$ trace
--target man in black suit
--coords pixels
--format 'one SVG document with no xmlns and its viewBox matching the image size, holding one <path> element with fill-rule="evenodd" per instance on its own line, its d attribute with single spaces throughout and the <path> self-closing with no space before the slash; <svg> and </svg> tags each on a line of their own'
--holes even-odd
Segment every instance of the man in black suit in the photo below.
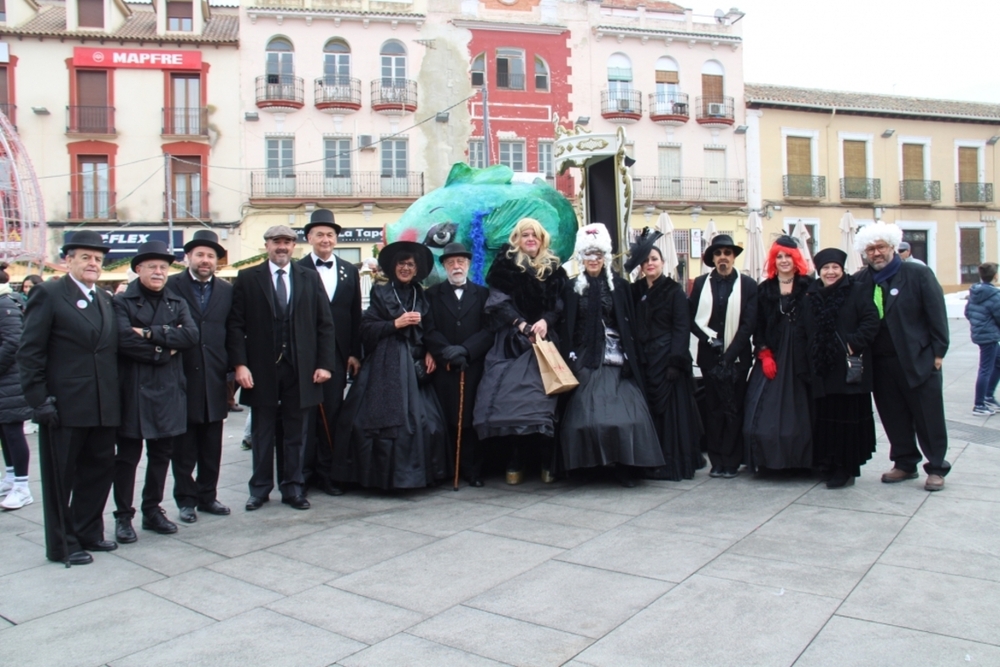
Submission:
<svg viewBox="0 0 1000 667">
<path fill-rule="evenodd" d="M 323 384 L 323 399 L 319 409 L 312 411 L 303 467 L 305 480 L 330 495 L 341 495 L 343 492 L 332 479 L 332 456 L 335 445 L 332 438 L 344 396 L 347 375 L 356 376 L 360 369 L 361 343 L 359 332 L 362 312 L 359 272 L 354 266 L 333 254 L 341 228 L 335 221 L 332 210 L 318 209 L 312 213 L 310 221 L 305 227 L 306 238 L 313 251 L 298 262 L 301 266 L 317 272 L 323 284 L 336 330 L 336 351 L 331 380 Z"/>
<path fill-rule="evenodd" d="M 890 457 L 895 467 L 881 477 L 883 483 L 898 483 L 918 477 L 917 466 L 923 455 L 927 460 L 924 466 L 927 477 L 924 487 L 927 491 L 938 491 L 944 488 L 944 478 L 952 468 L 945 458 L 948 444 L 943 401 L 942 362 L 951 341 L 943 292 L 931 269 L 918 263 L 903 261 L 895 250 L 902 240 L 902 232 L 897 225 L 879 222 L 862 228 L 856 236 L 856 249 L 865 254 L 868 266 L 854 276 L 873 298 L 880 315 L 881 325 L 865 362 L 873 364 L 873 397 L 890 444 Z"/>
<path fill-rule="evenodd" d="M 233 293 L 233 303 L 227 323 L 227 348 L 230 361 L 235 368 L 235 379 L 241 387 L 241 403 L 252 407 L 253 473 L 249 482 L 250 496 L 246 504 L 246 511 L 258 510 L 266 501 L 274 485 L 274 453 L 276 426 L 280 415 L 282 426 L 283 477 L 280 482 L 282 502 L 296 509 L 309 509 L 310 505 L 304 494 L 302 456 L 307 435 L 308 411 L 323 400 L 322 384 L 330 379 L 335 363 L 335 333 L 328 300 L 318 274 L 290 261 L 296 238 L 296 233 L 285 225 L 269 227 L 264 236 L 268 262 L 239 271 Z"/>
<path fill-rule="evenodd" d="M 461 375 L 465 375 L 464 397 L 462 415 L 462 445 L 461 474 L 474 487 L 482 487 L 482 454 L 475 431 L 472 427 L 473 404 L 484 369 L 484 357 L 494 342 L 494 335 L 487 328 L 487 319 L 483 312 L 490 290 L 467 280 L 472 254 L 458 242 L 447 244 L 440 258 L 447 275 L 447 281 L 433 286 L 426 291 L 435 326 L 425 334 L 425 344 L 437 363 L 438 369 L 433 375 L 433 384 L 442 406 L 449 428 L 449 440 L 453 461 L 457 440 L 461 394 Z"/>
<path fill-rule="evenodd" d="M 62 249 L 70 272 L 61 280 L 37 285 L 25 309 L 24 329 L 17 357 L 25 399 L 35 409 L 34 420 L 41 425 L 39 440 L 46 552 L 47 559 L 77 565 L 93 562 L 89 551 L 112 551 L 118 544 L 104 539 L 103 512 L 113 481 L 115 454 L 115 432 L 121 421 L 117 355 L 118 333 L 111 298 L 103 289 L 95 289 L 105 253 L 109 251 L 98 232 L 80 231 L 67 239 Z"/>
<path fill-rule="evenodd" d="M 222 455 L 223 422 L 229 412 L 227 374 L 229 367 L 226 345 L 226 324 L 232 303 L 233 285 L 215 278 L 219 260 L 226 256 L 226 249 L 218 243 L 218 234 L 209 230 L 198 230 L 184 247 L 187 258 L 188 269 L 167 279 L 167 289 L 187 302 L 189 310 L 198 327 L 200 341 L 197 346 L 182 353 L 187 387 L 187 431 L 174 441 L 172 464 L 174 483 L 174 497 L 179 509 L 180 520 L 186 523 L 197 522 L 197 510 L 216 515 L 230 515 L 230 509 L 217 500 L 217 487 Z M 197 482 L 192 476 L 197 464 Z"/>
</svg>

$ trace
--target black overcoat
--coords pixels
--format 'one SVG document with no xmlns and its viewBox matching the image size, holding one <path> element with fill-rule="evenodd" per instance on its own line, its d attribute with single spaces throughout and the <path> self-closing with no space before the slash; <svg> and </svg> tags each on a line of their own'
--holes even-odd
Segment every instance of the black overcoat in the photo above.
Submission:
<svg viewBox="0 0 1000 667">
<path fill-rule="evenodd" d="M 253 407 L 277 407 L 278 401 L 275 337 L 274 290 L 268 261 L 240 271 L 234 284 L 233 303 L 227 323 L 227 348 L 232 366 L 247 366 L 253 375 L 254 388 L 241 390 L 241 403 Z M 312 383 L 315 369 L 334 370 L 336 349 L 335 331 L 328 300 L 319 275 L 294 261 L 288 265 L 291 282 L 291 333 L 299 386 L 300 409 L 316 406 L 323 400 L 323 385 Z"/>
<path fill-rule="evenodd" d="M 758 286 L 757 322 L 753 340 L 755 353 L 765 348 L 771 349 L 777 362 L 781 346 L 783 329 L 789 321 L 782 312 L 779 279 L 767 279 Z M 809 278 L 802 276 L 795 276 L 791 294 L 798 313 L 792 319 L 793 332 L 792 361 L 796 376 L 809 377 L 810 367 L 806 329 L 805 296 L 811 282 Z"/>
<path fill-rule="evenodd" d="M 195 291 L 194 280 L 188 270 L 169 278 L 166 286 L 172 293 L 184 299 L 199 331 L 199 342 L 192 348 L 183 352 L 183 367 L 187 382 L 187 419 L 190 424 L 201 424 L 222 421 L 228 416 L 229 408 L 226 376 L 230 369 L 226 347 L 226 322 L 232 303 L 233 286 L 218 277 L 212 279 L 212 293 L 203 312 Z"/>
<path fill-rule="evenodd" d="M 103 289 L 95 289 L 95 301 L 80 309 L 79 304 L 86 303 L 86 297 L 71 277 L 67 276 L 57 281 L 49 281 L 35 286 L 26 305 L 23 334 L 17 356 L 25 398 L 32 407 L 40 406 L 48 396 L 56 397 L 60 426 L 85 428 L 94 427 L 115 427 L 120 424 L 121 408 L 118 375 L 118 328 L 111 298 Z"/>
<path fill-rule="evenodd" d="M 359 270 L 350 263 L 334 255 L 335 268 L 338 273 L 337 285 L 330 306 L 332 318 L 335 324 L 337 356 L 342 364 L 346 365 L 348 357 L 352 356 L 360 360 L 362 355 L 360 329 L 362 314 L 362 303 Z M 311 253 L 297 262 L 304 267 L 316 272 Z"/>
<path fill-rule="evenodd" d="M 667 400 L 671 393 L 671 384 L 667 379 L 667 370 L 672 366 L 688 377 L 692 375 L 692 361 L 690 353 L 690 341 L 691 325 L 687 298 L 682 287 L 668 276 L 660 276 L 649 288 L 644 277 L 629 287 L 636 312 L 635 328 L 637 345 L 641 364 L 645 375 L 647 396 L 655 414 L 665 413 Z"/>
<path fill-rule="evenodd" d="M 751 338 L 757 325 L 757 298 L 758 284 L 748 276 L 740 274 L 738 278 L 741 282 L 741 308 L 738 328 L 733 340 L 724 355 L 729 362 L 739 362 L 744 371 L 748 371 L 751 364 L 753 351 L 751 345 Z M 695 279 L 689 299 L 691 323 L 691 332 L 698 340 L 697 363 L 704 373 L 715 366 L 721 361 L 719 355 L 710 347 L 708 335 L 695 323 L 695 320 L 702 290 L 712 274 L 704 274 Z"/>
<path fill-rule="evenodd" d="M 187 404 L 182 352 L 197 345 L 199 332 L 184 300 L 165 288 L 159 306 L 154 307 L 139 288 L 139 280 L 134 280 L 123 293 L 117 294 L 113 301 L 119 329 L 119 371 L 122 394 L 122 420 L 118 432 L 120 436 L 141 439 L 171 438 L 187 431 Z M 146 339 L 133 331 L 133 327 L 150 329 L 150 338 Z"/>
<path fill-rule="evenodd" d="M 20 381 L 20 374 L 16 359 L 16 355 L 22 333 L 23 315 L 22 310 L 24 302 L 17 294 L 10 293 L 0 296 L 0 423 L 14 423 L 26 421 L 31 418 L 33 412 L 24 399 Z"/>
</svg>

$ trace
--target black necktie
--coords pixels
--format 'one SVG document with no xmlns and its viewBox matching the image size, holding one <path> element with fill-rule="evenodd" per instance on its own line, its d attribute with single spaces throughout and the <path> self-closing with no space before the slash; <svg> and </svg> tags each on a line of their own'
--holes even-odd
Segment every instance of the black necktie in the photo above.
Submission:
<svg viewBox="0 0 1000 667">
<path fill-rule="evenodd" d="M 283 315 L 287 308 L 288 296 L 284 278 L 285 270 L 283 269 L 278 269 L 276 273 L 277 277 L 276 293 L 277 297 L 277 304 L 279 312 Z"/>
<path fill-rule="evenodd" d="M 90 300 L 93 304 L 96 298 L 96 294 L 95 290 L 91 289 L 88 293 L 90 298 Z"/>
<path fill-rule="evenodd" d="M 332 270 L 333 264 L 333 260 L 325 261 L 317 259 L 316 264 L 317 268 L 322 267 L 331 268 Z"/>
</svg>

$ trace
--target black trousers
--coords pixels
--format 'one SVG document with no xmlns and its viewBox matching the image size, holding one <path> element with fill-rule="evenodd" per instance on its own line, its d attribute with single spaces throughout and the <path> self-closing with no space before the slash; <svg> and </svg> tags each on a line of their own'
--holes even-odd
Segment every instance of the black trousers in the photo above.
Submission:
<svg viewBox="0 0 1000 667">
<path fill-rule="evenodd" d="M 282 441 L 278 444 L 282 452 L 282 467 L 280 483 L 282 498 L 288 498 L 303 494 L 304 483 L 302 463 L 307 435 L 309 409 L 299 409 L 300 397 L 297 374 L 289 363 L 281 362 L 277 368 L 279 406 L 252 406 L 251 438 L 253 471 L 249 484 L 250 495 L 266 499 L 274 487 L 274 451 L 276 444 L 276 426 L 280 417 L 282 429 Z"/>
<path fill-rule="evenodd" d="M 6 465 L 14 468 L 14 474 L 18 477 L 27 477 L 30 457 L 29 447 L 23 430 L 25 422 L 0 423 L 0 445 L 3 451 L 3 457 Z"/>
<path fill-rule="evenodd" d="M 917 466 L 922 459 L 921 452 L 927 460 L 924 467 L 926 474 L 947 475 L 951 467 L 946 458 L 948 441 L 943 402 L 943 377 L 941 371 L 935 371 L 927 381 L 915 388 L 909 386 L 898 356 L 886 357 L 874 357 L 873 374 L 874 386 L 873 397 L 890 444 L 890 458 L 896 467 L 907 472 L 916 472 Z"/>
<path fill-rule="evenodd" d="M 174 498 L 178 507 L 193 507 L 211 504 L 216 498 L 222 451 L 223 421 L 198 424 L 188 423 L 188 432 L 175 438 L 172 457 L 172 468 L 174 479 Z M 197 481 L 192 477 L 197 465 Z"/>
<path fill-rule="evenodd" d="M 721 389 L 718 381 L 707 374 L 710 369 L 702 369 L 703 373 L 705 412 L 702 416 L 708 454 L 712 467 L 738 468 L 743 460 L 743 440 L 742 435 L 744 406 L 747 382 L 745 377 L 739 377 L 733 390 L 738 411 L 735 417 L 725 416 Z"/>
<path fill-rule="evenodd" d="M 137 467 L 142 455 L 143 445 L 142 439 L 119 436 L 114 468 L 114 498 L 116 506 L 114 513 L 115 518 L 131 518 L 135 516 L 135 509 L 133 503 Z M 164 494 L 166 478 L 171 459 L 174 437 L 154 439 L 146 439 L 147 464 L 142 494 L 141 510 L 144 515 L 149 515 L 159 510 Z"/>
<path fill-rule="evenodd" d="M 65 521 L 65 542 L 69 553 L 80 551 L 83 544 L 92 544 L 104 539 L 103 511 L 113 482 L 115 459 L 115 427 L 78 428 L 39 426 L 39 455 L 42 490 L 46 556 L 49 560 L 62 561 L 67 555 L 63 547 L 63 529 L 60 519 L 60 509 Z"/>
<path fill-rule="evenodd" d="M 308 430 L 303 459 L 303 477 L 306 482 L 322 486 L 333 482 L 332 468 L 333 450 L 336 446 L 336 425 L 343 401 L 346 384 L 346 364 L 338 358 L 333 366 L 331 379 L 323 384 L 324 398 L 322 405 L 326 420 L 325 424 L 319 407 L 310 409 Z"/>
</svg>

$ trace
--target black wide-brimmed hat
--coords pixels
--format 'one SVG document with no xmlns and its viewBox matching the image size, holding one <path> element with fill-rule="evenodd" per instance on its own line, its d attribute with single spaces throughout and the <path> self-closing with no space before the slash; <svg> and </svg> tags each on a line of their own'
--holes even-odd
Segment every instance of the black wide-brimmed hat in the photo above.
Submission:
<svg viewBox="0 0 1000 667">
<path fill-rule="evenodd" d="M 144 261 L 152 259 L 157 259 L 165 261 L 169 264 L 173 263 L 176 259 L 174 255 L 170 252 L 165 242 L 157 240 L 152 240 L 144 243 L 139 246 L 135 255 L 131 260 L 130 265 L 132 270 L 135 271 L 136 267 Z"/>
<path fill-rule="evenodd" d="M 342 231 L 342 227 L 336 223 L 333 212 L 326 209 L 318 209 L 312 212 L 309 223 L 304 226 L 304 233 L 307 237 L 312 228 L 320 226 L 330 227 L 338 234 Z"/>
<path fill-rule="evenodd" d="M 846 252 L 838 248 L 831 247 L 820 250 L 813 258 L 813 263 L 817 270 L 821 269 L 825 265 L 831 263 L 838 264 L 843 270 L 848 256 Z"/>
<path fill-rule="evenodd" d="M 472 259 L 472 254 L 461 242 L 452 242 L 445 246 L 442 253 L 439 257 L 439 261 L 443 264 L 446 259 L 450 257 L 460 256 L 465 257 L 471 261 Z"/>
<path fill-rule="evenodd" d="M 227 255 L 227 250 L 218 243 L 218 235 L 214 232 L 210 230 L 197 230 L 194 234 L 191 240 L 186 243 L 183 248 L 185 253 L 189 253 L 196 247 L 202 246 L 212 248 L 220 259 Z"/>
<path fill-rule="evenodd" d="M 78 248 L 83 248 L 99 250 L 105 253 L 110 251 L 111 247 L 105 243 L 100 233 L 92 230 L 81 230 L 83 231 L 71 232 L 72 236 L 64 241 L 61 252 L 65 255 L 70 250 Z"/>
<path fill-rule="evenodd" d="M 642 230 L 641 234 L 634 243 L 632 243 L 629 249 L 629 256 L 624 265 L 625 272 L 631 273 L 637 267 L 644 263 L 649 256 L 656 242 L 663 237 L 663 233 L 657 230 L 647 227 Z"/>
<path fill-rule="evenodd" d="M 425 245 L 410 241 L 398 241 L 384 247 L 378 254 L 378 262 L 383 274 L 391 280 L 395 277 L 396 257 L 402 253 L 408 253 L 413 255 L 417 266 L 416 282 L 422 282 L 431 272 L 433 268 L 434 257 L 430 249 Z"/>
<path fill-rule="evenodd" d="M 711 243 L 705 251 L 703 255 L 703 261 L 707 266 L 714 267 L 714 251 L 721 248 L 729 248 L 733 250 L 735 258 L 743 252 L 743 248 L 736 245 L 728 234 L 720 234 L 715 236 Z"/>
</svg>

